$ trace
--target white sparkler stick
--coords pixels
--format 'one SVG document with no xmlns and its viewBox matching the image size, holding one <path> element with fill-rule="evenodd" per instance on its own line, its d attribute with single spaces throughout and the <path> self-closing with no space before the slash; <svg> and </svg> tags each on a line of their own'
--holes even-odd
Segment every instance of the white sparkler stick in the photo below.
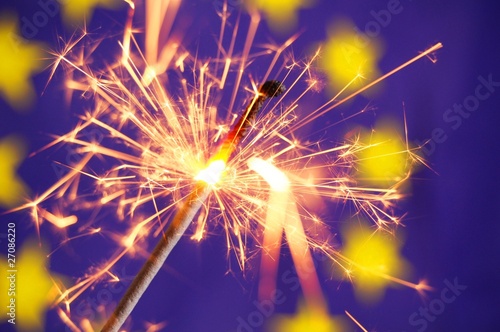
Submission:
<svg viewBox="0 0 500 332">
<path fill-rule="evenodd" d="M 113 332 L 118 331 L 130 314 L 155 276 L 163 265 L 167 257 L 178 242 L 196 215 L 211 191 L 211 186 L 201 181 L 196 184 L 196 188 L 188 197 L 184 205 L 177 213 L 166 231 L 142 268 L 131 284 L 113 313 L 102 330 L 104 332 Z"/>
</svg>

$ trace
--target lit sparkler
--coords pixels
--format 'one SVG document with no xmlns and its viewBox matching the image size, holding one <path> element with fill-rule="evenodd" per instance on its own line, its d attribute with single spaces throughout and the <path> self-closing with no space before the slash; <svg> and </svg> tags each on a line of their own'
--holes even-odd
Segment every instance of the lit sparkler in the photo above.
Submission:
<svg viewBox="0 0 500 332">
<path fill-rule="evenodd" d="M 301 272 L 304 266 L 314 266 L 310 251 L 319 250 L 336 262 L 347 272 L 347 264 L 356 264 L 333 248 L 331 227 L 317 218 L 306 197 L 353 202 L 359 212 L 366 214 L 379 228 L 389 230 L 401 220 L 392 213 L 392 208 L 401 195 L 397 190 L 399 183 L 389 188 L 361 187 L 351 177 L 355 154 L 366 147 L 356 140 L 329 147 L 320 142 L 308 143 L 295 137 L 298 130 L 417 60 L 429 56 L 443 45 L 438 43 L 402 65 L 345 97 L 344 90 L 316 110 L 303 110 L 299 102 L 320 85 L 312 72 L 313 65 L 321 53 L 320 49 L 307 61 L 299 62 L 285 56 L 285 52 L 298 36 L 293 36 L 282 45 L 268 45 L 264 51 L 255 51 L 253 44 L 260 20 L 259 13 L 251 12 L 242 52 L 236 52 L 235 41 L 241 32 L 238 17 L 233 28 L 229 24 L 227 3 L 219 14 L 221 18 L 217 58 L 209 60 L 201 59 L 183 47 L 180 36 L 171 30 L 181 1 L 146 1 L 145 48 L 140 48 L 133 25 L 135 7 L 132 1 L 121 45 L 122 52 L 119 60 L 98 70 L 85 61 L 89 49 L 98 52 L 100 42 L 90 41 L 83 35 L 68 42 L 62 51 L 56 54 L 52 74 L 61 66 L 67 74 L 67 88 L 93 100 L 93 109 L 83 115 L 75 129 L 54 139 L 45 149 L 62 143 L 73 145 L 81 158 L 75 165 L 67 165 L 68 172 L 41 195 L 17 209 L 30 209 L 38 232 L 43 221 L 61 228 L 80 223 L 75 215 L 61 211 L 50 212 L 46 206 L 52 197 L 63 198 L 75 208 L 95 210 L 108 209 L 116 211 L 119 220 L 125 220 L 130 227 L 125 234 L 116 234 L 117 252 L 99 268 L 93 268 L 75 284 L 61 292 L 56 303 L 60 317 L 71 328 L 77 330 L 79 322 L 71 321 L 71 304 L 84 292 L 113 273 L 116 264 L 125 256 L 142 250 L 148 233 L 160 236 L 162 244 L 153 251 L 154 270 L 143 270 L 149 277 L 153 276 L 192 220 L 196 218 L 196 229 L 191 238 L 200 241 L 209 227 L 216 223 L 224 229 L 228 252 L 233 251 L 241 269 L 256 249 L 262 247 L 260 297 L 266 297 L 275 286 L 278 260 L 284 234 L 295 263 L 307 303 L 324 308 L 324 301 L 316 272 Z M 278 78 L 289 90 L 281 91 L 281 82 L 266 83 L 259 89 L 247 71 L 253 61 L 267 62 L 267 70 L 260 81 Z M 419 290 L 427 288 L 424 284 L 414 284 L 376 271 L 379 276 Z M 89 180 L 94 183 L 97 195 L 85 200 L 79 195 Z M 82 134 L 93 127 L 106 134 L 100 143 Z M 254 98 L 241 119 L 236 121 L 241 103 L 248 98 L 249 92 Z M 80 227 L 88 237 L 100 232 L 92 221 Z M 107 169 L 98 175 L 91 170 L 99 159 Z M 411 148 L 407 147 L 410 164 L 421 161 Z M 131 289 L 140 296 L 148 284 L 133 285 Z M 267 97 L 281 93 L 276 103 L 266 104 Z M 140 212 L 155 211 L 139 221 L 135 221 Z M 122 325 L 130 310 L 118 314 L 123 319 L 114 325 Z M 160 43 L 160 33 L 168 38 L 166 43 Z M 176 217 L 169 218 L 178 207 Z M 266 111 L 257 116 L 258 108 Z M 299 91 L 297 97 L 289 91 Z"/>
<path fill-rule="evenodd" d="M 211 186 L 220 181 L 221 174 L 224 170 L 227 162 L 239 143 L 245 136 L 252 122 L 256 117 L 264 102 L 270 97 L 278 96 L 285 90 L 279 81 L 267 81 L 259 88 L 259 93 L 247 108 L 243 115 L 230 132 L 217 153 L 210 161 L 206 169 L 201 170 L 196 178 L 195 190 L 190 193 L 181 209 L 176 214 L 170 223 L 168 228 L 161 237 L 160 241 L 118 305 L 113 314 L 104 327 L 102 331 L 118 331 L 125 321 L 154 277 L 163 265 L 169 254 L 191 223 L 212 190 Z"/>
</svg>

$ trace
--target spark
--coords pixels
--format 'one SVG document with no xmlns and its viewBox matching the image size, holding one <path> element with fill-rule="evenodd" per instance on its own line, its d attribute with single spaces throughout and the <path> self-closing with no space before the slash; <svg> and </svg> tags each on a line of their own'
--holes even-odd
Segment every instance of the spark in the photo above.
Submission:
<svg viewBox="0 0 500 332">
<path fill-rule="evenodd" d="M 368 332 L 368 330 L 362 326 L 360 322 L 356 319 L 346 310 L 345 311 L 346 315 L 360 328 L 363 332 Z"/>
</svg>

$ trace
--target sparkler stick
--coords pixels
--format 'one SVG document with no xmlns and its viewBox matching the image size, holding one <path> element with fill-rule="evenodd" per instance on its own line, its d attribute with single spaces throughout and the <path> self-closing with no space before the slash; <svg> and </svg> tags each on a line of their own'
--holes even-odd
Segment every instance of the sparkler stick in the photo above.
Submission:
<svg viewBox="0 0 500 332">
<path fill-rule="evenodd" d="M 249 127 L 268 98 L 279 96 L 285 89 L 281 82 L 272 80 L 266 82 L 260 87 L 258 95 L 254 98 L 226 138 L 218 152 L 209 164 L 207 177 L 198 175 L 195 188 L 188 196 L 182 208 L 177 212 L 172 221 L 148 259 L 139 272 L 117 306 L 114 312 L 103 327 L 102 332 L 117 332 L 130 314 L 155 276 L 163 265 L 167 257 L 178 242 L 213 189 L 211 184 L 223 170 L 226 163 L 237 146 L 247 133 Z M 216 161 L 222 161 L 222 167 L 209 167 Z"/>
</svg>

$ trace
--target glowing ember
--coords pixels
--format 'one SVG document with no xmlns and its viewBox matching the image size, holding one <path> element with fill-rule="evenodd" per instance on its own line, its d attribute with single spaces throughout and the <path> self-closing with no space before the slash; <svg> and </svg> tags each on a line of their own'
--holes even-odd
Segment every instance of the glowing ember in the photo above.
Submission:
<svg viewBox="0 0 500 332">
<path fill-rule="evenodd" d="M 208 184 L 212 185 L 212 186 L 218 183 L 221 179 L 222 174 L 226 167 L 226 163 L 222 160 L 213 160 L 205 169 L 201 170 L 197 176 L 196 175 L 195 180 L 200 180 L 205 182 Z"/>
</svg>

